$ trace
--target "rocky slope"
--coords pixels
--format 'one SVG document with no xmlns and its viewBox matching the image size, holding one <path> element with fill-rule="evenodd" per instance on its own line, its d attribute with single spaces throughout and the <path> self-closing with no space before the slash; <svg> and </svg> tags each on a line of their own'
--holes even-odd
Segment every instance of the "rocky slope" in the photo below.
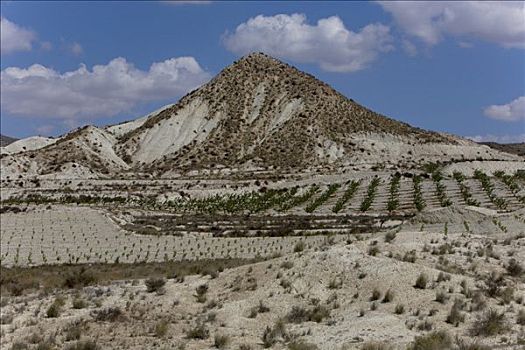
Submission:
<svg viewBox="0 0 525 350">
<path fill-rule="evenodd" d="M 20 154 L 2 157 L 2 166 L 11 177 L 62 172 L 76 164 L 86 169 L 73 175 L 110 176 L 126 173 L 149 173 L 155 176 L 169 177 L 195 170 L 225 169 L 250 171 L 258 169 L 270 169 L 282 172 L 322 168 L 326 171 L 336 171 L 350 167 L 413 167 L 429 161 L 502 160 L 522 160 L 522 158 L 495 150 L 458 137 L 422 130 L 380 115 L 347 98 L 314 77 L 261 53 L 246 56 L 225 69 L 207 84 L 183 97 L 177 104 L 168 106 L 137 120 L 101 129 L 90 126 L 70 133 L 52 145 Z"/>
<path fill-rule="evenodd" d="M 15 142 L 18 139 L 14 138 L 0 134 L 0 147 L 4 147 L 10 144 L 11 143 Z"/>
</svg>

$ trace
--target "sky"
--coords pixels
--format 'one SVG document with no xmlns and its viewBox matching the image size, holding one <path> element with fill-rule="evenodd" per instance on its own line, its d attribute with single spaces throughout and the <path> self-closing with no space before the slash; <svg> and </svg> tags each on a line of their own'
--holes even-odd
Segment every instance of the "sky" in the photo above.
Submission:
<svg viewBox="0 0 525 350">
<path fill-rule="evenodd" d="M 33 135 L 58 136 L 76 127 L 88 124 L 102 126 L 140 117 L 166 104 L 174 103 L 186 93 L 205 83 L 238 58 L 253 51 L 265 52 L 317 77 L 348 97 L 375 111 L 418 127 L 465 136 L 480 141 L 525 142 L 525 2 L 406 2 L 278 1 L 258 2 L 197 1 L 33 2 L 1 1 L 1 48 L 0 125 L 2 134 L 21 138 Z"/>
</svg>

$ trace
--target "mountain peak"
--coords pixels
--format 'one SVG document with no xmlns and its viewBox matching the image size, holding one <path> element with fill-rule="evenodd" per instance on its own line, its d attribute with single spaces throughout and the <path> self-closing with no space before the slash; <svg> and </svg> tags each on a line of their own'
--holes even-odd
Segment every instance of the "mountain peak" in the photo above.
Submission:
<svg viewBox="0 0 525 350">
<path fill-rule="evenodd" d="M 132 171 L 160 176 L 171 176 L 192 171 L 216 171 L 224 168 L 245 171 L 260 171 L 295 172 L 306 169 L 333 171 L 359 166 L 366 168 L 378 164 L 389 167 L 414 167 L 421 163 L 446 159 L 477 159 L 482 153 L 491 158 L 502 158 L 501 154 L 493 154 L 477 145 L 438 133 L 423 130 L 378 114 L 346 97 L 313 76 L 266 54 L 255 52 L 241 58 L 223 70 L 209 82 L 183 97 L 179 102 L 119 128 L 109 127 L 104 130 L 89 129 L 70 134 L 60 142 L 45 148 L 31 159 L 39 165 L 41 173 L 53 172 L 68 163 L 85 164 L 97 173 L 104 174 Z M 15 167 L 30 163 L 21 158 L 20 163 L 12 162 L 13 174 L 19 172 Z"/>
</svg>

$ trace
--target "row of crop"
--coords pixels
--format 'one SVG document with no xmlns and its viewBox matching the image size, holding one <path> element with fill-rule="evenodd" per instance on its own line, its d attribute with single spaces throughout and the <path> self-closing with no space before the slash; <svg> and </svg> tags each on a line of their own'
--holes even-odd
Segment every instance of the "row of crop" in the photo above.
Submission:
<svg viewBox="0 0 525 350">
<path fill-rule="evenodd" d="M 337 184 L 333 184 L 329 185 L 327 190 L 309 204 L 305 209 L 306 212 L 311 213 L 317 209 L 320 206 L 329 198 L 339 189 L 341 185 L 336 183 Z"/>
<path fill-rule="evenodd" d="M 483 189 L 489 198 L 492 203 L 499 209 L 506 209 L 507 205 L 506 201 L 502 198 L 497 196 L 494 192 L 494 185 L 490 179 L 491 178 L 479 169 L 475 171 L 474 176 L 480 182 Z"/>
<path fill-rule="evenodd" d="M 446 187 L 442 182 L 443 176 L 441 172 L 437 171 L 432 174 L 432 179 L 435 185 L 436 191 L 436 195 L 442 207 L 450 206 L 453 203 L 448 198 L 446 194 Z"/>
<path fill-rule="evenodd" d="M 392 178 L 390 183 L 389 194 L 389 198 L 387 204 L 387 209 L 389 212 L 393 211 L 397 209 L 399 205 L 399 198 L 398 200 L 401 175 L 397 172 Z"/>
<path fill-rule="evenodd" d="M 279 206 L 277 208 L 278 211 L 286 211 L 294 207 L 301 205 L 305 203 L 312 198 L 313 195 L 318 192 L 320 186 L 316 185 L 312 185 L 305 191 L 301 194 L 294 196 L 293 196 L 286 201 L 285 201 Z"/>
<path fill-rule="evenodd" d="M 360 210 L 363 212 L 369 210 L 377 194 L 377 189 L 380 183 L 380 179 L 378 177 L 374 177 L 370 183 L 367 189 L 367 193 L 360 206 Z"/>
<path fill-rule="evenodd" d="M 465 177 L 462 173 L 458 172 L 453 172 L 453 176 L 456 181 L 458 185 L 463 199 L 467 205 L 475 206 L 479 206 L 480 205 L 479 201 L 475 200 L 472 196 L 470 189 L 465 183 Z"/>
<path fill-rule="evenodd" d="M 516 181 L 519 176 L 517 174 L 513 176 L 514 175 L 509 175 L 502 171 L 498 171 L 494 172 L 494 174 L 497 178 L 501 180 L 516 196 L 521 203 L 525 204 L 525 195 L 519 195 L 520 188 L 517 182 Z"/>
<path fill-rule="evenodd" d="M 421 184 L 422 180 L 421 176 L 417 175 L 413 177 L 413 186 L 414 204 L 417 210 L 421 211 L 425 208 L 426 204 L 423 198 L 422 192 L 422 188 Z"/>
<path fill-rule="evenodd" d="M 335 214 L 342 210 L 344 206 L 347 202 L 353 198 L 360 184 L 360 181 L 352 180 L 343 194 L 337 201 L 335 205 L 332 210 Z"/>
</svg>

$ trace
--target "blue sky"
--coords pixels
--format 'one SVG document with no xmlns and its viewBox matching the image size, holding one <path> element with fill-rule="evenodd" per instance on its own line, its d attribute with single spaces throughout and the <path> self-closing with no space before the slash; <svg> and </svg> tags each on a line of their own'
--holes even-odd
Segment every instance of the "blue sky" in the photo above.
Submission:
<svg viewBox="0 0 525 350">
<path fill-rule="evenodd" d="M 217 2 L 191 3 L 141 2 L 2 2 L 2 48 L 1 133 L 21 137 L 37 134 L 56 136 L 83 124 L 105 125 L 135 118 L 166 104 L 176 102 L 183 94 L 205 82 L 239 57 L 251 51 L 264 51 L 318 77 L 348 97 L 376 111 L 419 127 L 467 136 L 504 141 L 525 141 L 525 11 L 523 2 L 480 3 L 472 2 L 429 3 L 375 2 Z"/>
</svg>

